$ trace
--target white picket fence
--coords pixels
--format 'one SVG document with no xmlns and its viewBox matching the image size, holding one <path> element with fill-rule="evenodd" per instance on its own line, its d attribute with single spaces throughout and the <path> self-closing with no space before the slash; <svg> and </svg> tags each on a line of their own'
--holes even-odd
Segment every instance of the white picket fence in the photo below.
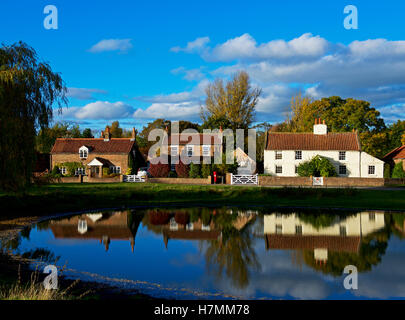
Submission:
<svg viewBox="0 0 405 320">
<path fill-rule="evenodd" d="M 130 175 L 124 175 L 123 178 L 123 182 L 145 182 L 145 178 L 144 176 Z"/>
<path fill-rule="evenodd" d="M 234 185 L 258 185 L 258 175 L 237 175 L 231 174 L 231 184 Z"/>
</svg>

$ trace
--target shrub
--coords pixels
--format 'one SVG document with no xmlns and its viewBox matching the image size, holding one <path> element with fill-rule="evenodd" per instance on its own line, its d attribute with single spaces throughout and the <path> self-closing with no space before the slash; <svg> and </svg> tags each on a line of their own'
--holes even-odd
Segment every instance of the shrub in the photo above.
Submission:
<svg viewBox="0 0 405 320">
<path fill-rule="evenodd" d="M 82 163 L 78 162 L 63 162 L 65 163 L 57 164 L 58 167 L 64 167 L 66 168 L 66 172 L 65 176 L 75 176 L 76 170 L 79 168 L 85 168 L 85 167 Z"/>
<path fill-rule="evenodd" d="M 55 165 L 52 170 L 51 173 L 52 176 L 55 176 L 60 174 L 60 169 L 58 165 Z"/>
<path fill-rule="evenodd" d="M 131 167 L 128 167 L 126 171 L 126 175 L 132 175 L 133 173 L 133 171 Z"/>
<path fill-rule="evenodd" d="M 231 164 L 227 164 L 226 161 L 226 156 L 224 153 L 222 156 L 222 163 L 220 164 L 213 164 L 212 167 L 212 171 L 216 171 L 218 175 L 226 175 L 226 173 L 228 173 L 237 174 L 238 164 L 236 161 L 235 157 L 234 160 L 235 161 Z"/>
<path fill-rule="evenodd" d="M 403 161 L 396 163 L 393 169 L 392 174 L 392 178 L 405 178 L 405 172 L 403 168 Z"/>
<path fill-rule="evenodd" d="M 150 164 L 148 171 L 151 175 L 153 177 L 158 177 L 156 178 L 163 177 L 168 177 L 168 175 L 170 171 L 170 166 L 167 164 L 157 163 L 159 164 Z"/>
<path fill-rule="evenodd" d="M 211 164 L 203 164 L 201 167 L 201 175 L 203 178 L 207 178 L 212 175 L 212 168 Z"/>
<path fill-rule="evenodd" d="M 196 164 L 192 163 L 190 165 L 189 177 L 192 178 L 201 178 L 201 168 L 200 164 Z"/>
<path fill-rule="evenodd" d="M 387 163 L 385 164 L 384 165 L 384 178 L 390 178 L 391 176 L 391 168 L 389 164 Z"/>
<path fill-rule="evenodd" d="M 168 175 L 169 178 L 177 178 L 177 173 L 174 171 L 170 171 Z"/>
<path fill-rule="evenodd" d="M 333 177 L 337 176 L 336 168 L 332 164 L 327 158 L 317 155 L 310 160 L 311 161 L 306 161 L 302 163 L 298 166 L 298 175 L 305 177 L 311 176 L 318 177 Z"/>
<path fill-rule="evenodd" d="M 182 161 L 179 161 L 179 162 L 175 167 L 177 175 L 180 178 L 185 178 L 189 177 L 189 173 L 190 169 L 189 165 L 184 164 Z"/>
</svg>

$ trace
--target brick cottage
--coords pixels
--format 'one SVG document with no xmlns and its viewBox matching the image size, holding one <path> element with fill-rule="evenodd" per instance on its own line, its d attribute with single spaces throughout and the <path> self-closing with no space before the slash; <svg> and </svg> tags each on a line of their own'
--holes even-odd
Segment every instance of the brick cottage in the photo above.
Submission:
<svg viewBox="0 0 405 320">
<path fill-rule="evenodd" d="M 74 173 L 75 175 L 84 174 L 95 178 L 103 176 L 103 168 L 108 168 L 110 173 L 125 174 L 127 170 L 135 160 L 141 156 L 136 145 L 136 132 L 133 128 L 131 138 L 111 138 L 111 134 L 108 127 L 101 135 L 101 138 L 57 138 L 51 152 L 51 170 L 55 165 L 59 166 L 61 173 L 65 175 L 68 174 L 67 167 L 63 164 L 75 162 L 81 165 Z"/>
</svg>

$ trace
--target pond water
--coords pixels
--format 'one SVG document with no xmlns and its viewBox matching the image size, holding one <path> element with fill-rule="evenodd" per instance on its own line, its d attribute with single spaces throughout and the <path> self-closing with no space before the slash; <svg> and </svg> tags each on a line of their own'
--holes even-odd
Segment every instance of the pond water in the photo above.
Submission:
<svg viewBox="0 0 405 320">
<path fill-rule="evenodd" d="M 25 256 L 55 263 L 60 266 L 66 265 L 64 275 L 79 277 L 85 280 L 102 281 L 129 288 L 134 288 L 157 297 L 165 297 L 181 299 L 225 299 L 229 298 L 258 299 L 264 298 L 287 299 L 318 299 L 405 298 L 405 213 L 313 211 L 278 211 L 263 209 L 248 210 L 229 207 L 217 208 L 159 208 L 83 214 L 46 221 L 24 230 L 17 239 L 3 245 Z M 346 290 L 343 285 L 345 276 L 344 268 L 348 265 L 355 265 L 358 271 L 358 290 Z"/>
</svg>

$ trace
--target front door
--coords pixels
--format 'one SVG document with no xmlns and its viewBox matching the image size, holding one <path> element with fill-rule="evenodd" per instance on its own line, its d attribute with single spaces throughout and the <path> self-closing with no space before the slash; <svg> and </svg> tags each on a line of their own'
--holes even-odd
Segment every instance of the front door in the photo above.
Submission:
<svg viewBox="0 0 405 320">
<path fill-rule="evenodd" d="M 91 175 L 91 177 L 98 177 L 100 172 L 100 167 L 96 166 L 92 166 L 90 171 Z"/>
</svg>

